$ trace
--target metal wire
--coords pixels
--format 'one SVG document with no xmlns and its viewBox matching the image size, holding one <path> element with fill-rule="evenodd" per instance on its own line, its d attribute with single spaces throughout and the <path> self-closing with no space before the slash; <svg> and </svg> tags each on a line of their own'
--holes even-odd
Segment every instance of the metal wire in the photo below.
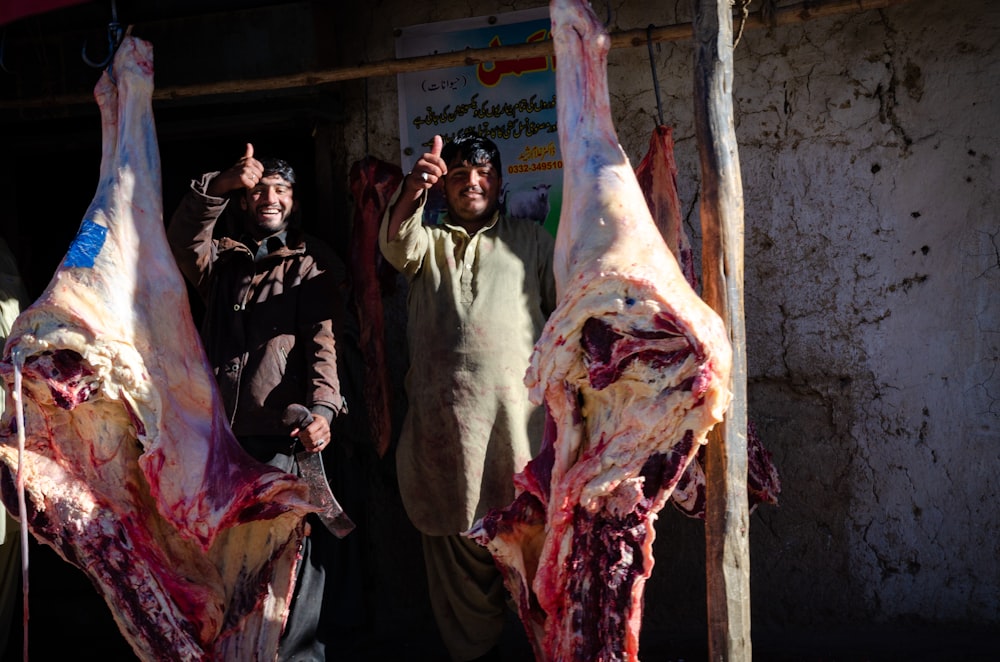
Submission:
<svg viewBox="0 0 1000 662">
<path fill-rule="evenodd" d="M 655 60 L 653 46 L 652 34 L 653 24 L 649 24 L 647 31 L 647 44 L 652 77 L 656 101 L 659 125 L 664 125 L 664 120 L 662 103 Z"/>
<path fill-rule="evenodd" d="M 364 91 L 363 96 L 364 135 L 365 152 L 366 156 L 370 154 L 369 137 L 369 101 L 368 88 L 369 80 L 366 76 L 363 80 Z"/>
</svg>

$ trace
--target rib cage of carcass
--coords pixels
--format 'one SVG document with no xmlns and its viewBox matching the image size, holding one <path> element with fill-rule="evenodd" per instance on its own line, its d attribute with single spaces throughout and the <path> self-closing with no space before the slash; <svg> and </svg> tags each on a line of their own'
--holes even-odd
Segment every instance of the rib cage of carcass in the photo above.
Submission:
<svg viewBox="0 0 1000 662">
<path fill-rule="evenodd" d="M 489 514 L 470 534 L 493 552 L 517 605 L 539 661 L 637 660 L 644 585 L 651 572 L 655 519 L 684 470 L 728 405 L 732 353 L 724 323 L 692 290 L 652 219 L 632 168 L 617 139 L 610 112 L 606 65 L 610 39 L 586 2 L 553 0 L 550 5 L 556 60 L 558 127 L 564 165 L 563 202 L 556 243 L 555 273 L 559 303 L 537 343 L 526 379 L 533 401 L 545 405 L 549 419 L 542 451 L 515 480 L 518 495 L 509 508 Z"/>
<path fill-rule="evenodd" d="M 213 377 L 190 314 L 186 288 L 169 249 L 163 226 L 159 154 L 152 112 L 153 70 L 151 44 L 127 35 L 94 90 L 102 120 L 103 149 L 98 190 L 67 253 L 44 293 L 16 320 L 5 348 L 1 374 L 12 390 L 21 367 L 24 437 L 19 441 L 14 406 L 8 406 L 0 449 L 3 499 L 10 512 L 18 513 L 17 472 L 22 471 L 28 529 L 32 534 L 86 574 L 107 603 L 123 635 L 142 660 L 273 660 L 288 607 L 304 514 L 315 509 L 305 501 L 306 489 L 290 475 L 256 462 L 242 451 L 229 428 Z M 18 443 L 24 443 L 23 462 L 19 462 Z"/>
</svg>

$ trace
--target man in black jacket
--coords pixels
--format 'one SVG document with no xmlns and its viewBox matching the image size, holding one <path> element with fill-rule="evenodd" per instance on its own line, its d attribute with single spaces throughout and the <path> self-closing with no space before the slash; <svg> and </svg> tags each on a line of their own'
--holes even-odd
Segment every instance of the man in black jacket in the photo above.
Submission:
<svg viewBox="0 0 1000 662">
<path fill-rule="evenodd" d="M 249 143 L 244 155 L 228 170 L 205 174 L 193 183 L 169 223 L 167 234 L 180 270 L 198 291 L 206 304 L 202 332 L 203 342 L 218 383 L 233 432 L 246 450 L 258 460 L 297 474 L 295 452 L 304 450 L 319 454 L 330 442 L 332 420 L 347 410 L 339 382 L 334 327 L 340 312 L 344 266 L 323 242 L 305 235 L 295 222 L 298 205 L 294 197 L 295 173 L 286 162 L 276 159 L 256 159 Z M 337 540 L 312 514 L 307 519 L 311 529 L 304 542 L 294 596 L 279 653 L 280 660 L 325 660 L 326 625 L 332 618 L 327 598 L 336 594 L 333 579 Z M 311 414 L 311 422 L 291 427 L 282 418 L 289 405 L 303 405 Z M 230 231 L 217 232 L 216 224 L 230 204 L 238 204 L 240 222 Z"/>
</svg>

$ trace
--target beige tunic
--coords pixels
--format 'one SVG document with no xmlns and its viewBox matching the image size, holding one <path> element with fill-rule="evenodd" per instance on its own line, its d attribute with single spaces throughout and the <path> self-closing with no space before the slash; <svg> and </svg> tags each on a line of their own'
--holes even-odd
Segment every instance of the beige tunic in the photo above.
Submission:
<svg viewBox="0 0 1000 662">
<path fill-rule="evenodd" d="M 535 222 L 498 216 L 471 238 L 463 228 L 449 224 L 447 216 L 439 226 L 422 225 L 423 203 L 416 213 L 402 224 L 397 239 L 387 242 L 388 212 L 382 221 L 379 242 L 383 255 L 409 280 L 407 333 L 410 351 L 410 364 L 405 383 L 409 405 L 397 449 L 397 473 L 404 505 L 413 524 L 427 535 L 452 535 L 466 530 L 491 508 L 508 505 L 513 499 L 512 477 L 539 449 L 544 421 L 542 411 L 530 404 L 523 380 L 535 342 L 556 302 L 552 269 L 553 237 Z"/>
</svg>

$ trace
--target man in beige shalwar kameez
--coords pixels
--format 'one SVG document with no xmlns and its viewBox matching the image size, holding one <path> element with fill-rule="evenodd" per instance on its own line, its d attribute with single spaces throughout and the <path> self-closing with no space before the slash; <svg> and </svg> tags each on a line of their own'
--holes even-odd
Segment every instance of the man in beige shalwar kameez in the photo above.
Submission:
<svg viewBox="0 0 1000 662">
<path fill-rule="evenodd" d="M 410 519 L 422 535 L 431 601 L 439 631 L 454 661 L 496 659 L 505 619 L 505 589 L 489 551 L 461 535 L 491 508 L 507 506 L 514 499 L 512 478 L 538 450 L 542 438 L 543 412 L 531 404 L 523 380 L 534 344 L 556 302 L 552 269 L 553 237 L 534 221 L 508 218 L 498 210 L 502 177 L 499 151 L 491 141 L 473 136 L 456 140 L 443 149 L 440 137 L 435 137 L 435 147 L 419 159 L 394 196 L 380 228 L 380 247 L 387 260 L 407 277 L 409 283 L 407 332 L 411 356 L 405 384 L 409 406 L 397 449 L 397 469 L 403 502 Z M 441 180 L 449 212 L 437 226 L 422 223 L 428 190 Z"/>
</svg>

